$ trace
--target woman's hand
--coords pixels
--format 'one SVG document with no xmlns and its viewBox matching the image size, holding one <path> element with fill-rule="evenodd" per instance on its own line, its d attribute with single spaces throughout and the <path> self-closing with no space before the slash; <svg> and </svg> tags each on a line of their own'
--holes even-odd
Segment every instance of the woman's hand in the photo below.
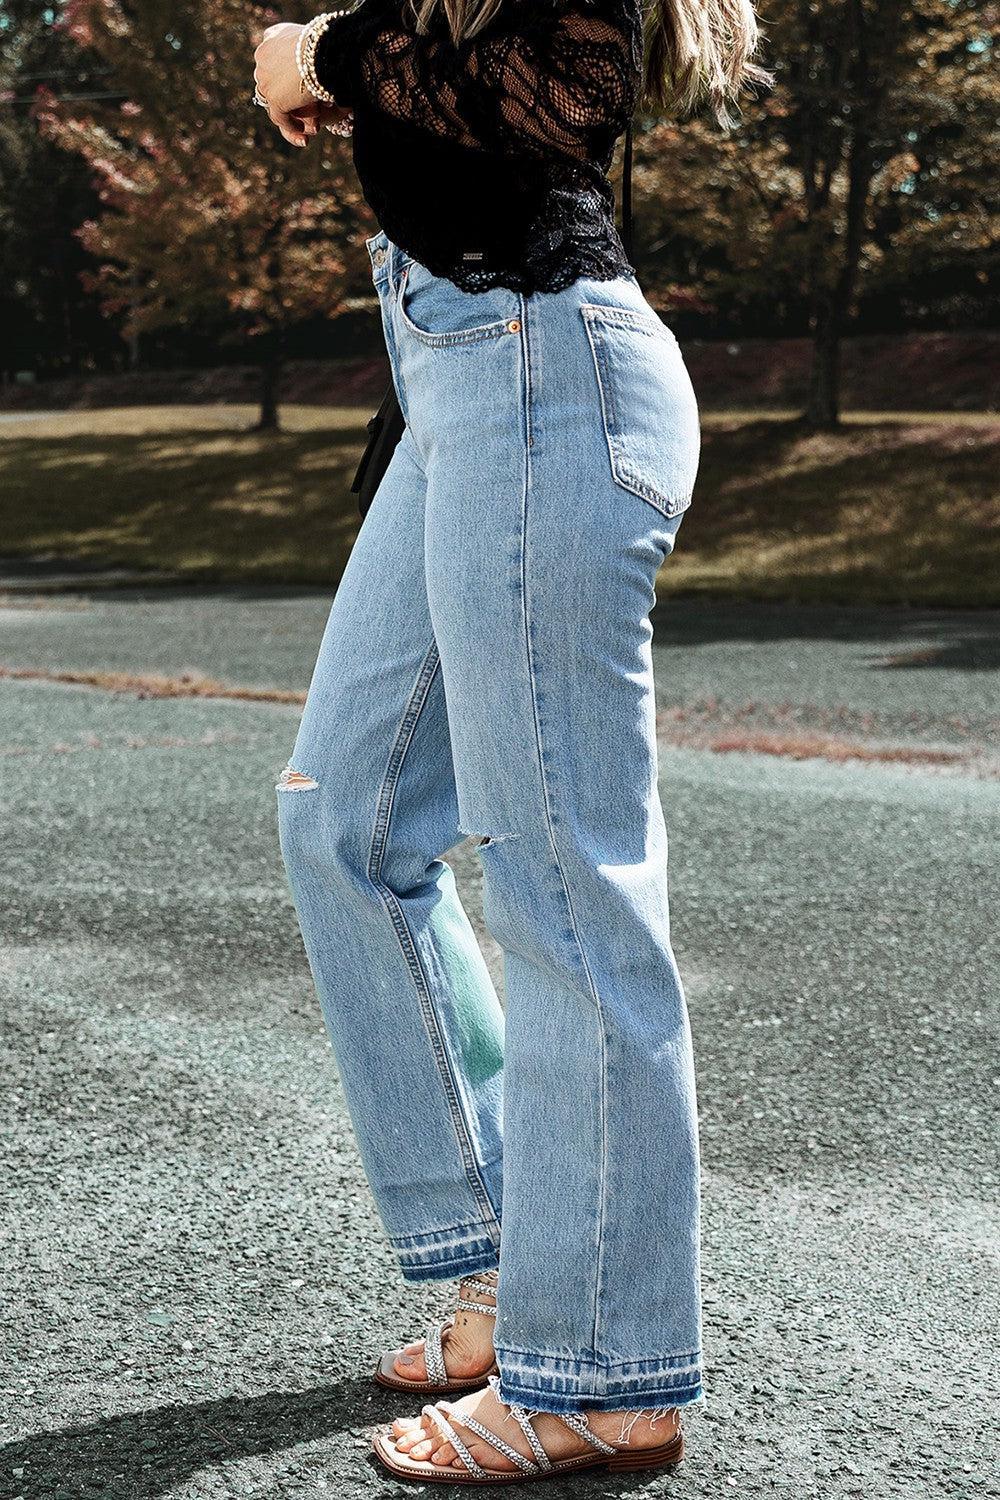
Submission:
<svg viewBox="0 0 1000 1500">
<path fill-rule="evenodd" d="M 254 53 L 254 79 L 260 94 L 267 102 L 267 114 L 286 141 L 293 145 L 304 146 L 317 134 L 320 125 L 346 118 L 351 112 L 322 104 L 310 95 L 301 80 L 295 58 L 296 44 L 303 27 L 295 23 L 283 22 L 268 27 Z"/>
</svg>

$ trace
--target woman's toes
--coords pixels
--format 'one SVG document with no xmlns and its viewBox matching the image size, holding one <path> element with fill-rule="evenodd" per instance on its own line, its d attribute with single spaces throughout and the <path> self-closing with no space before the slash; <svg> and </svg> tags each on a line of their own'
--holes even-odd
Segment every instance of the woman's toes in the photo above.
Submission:
<svg viewBox="0 0 1000 1500">
<path fill-rule="evenodd" d="M 435 1449 L 441 1445 L 442 1440 L 441 1436 L 423 1413 L 411 1428 L 397 1443 L 397 1447 L 417 1461 L 423 1461 L 430 1458 Z"/>
<path fill-rule="evenodd" d="M 402 1378 L 417 1381 L 422 1381 L 428 1379 L 423 1353 L 423 1345 L 419 1343 L 406 1346 L 396 1354 L 394 1361 L 394 1369 Z"/>
<path fill-rule="evenodd" d="M 429 1459 L 436 1461 L 436 1456 L 442 1447 L 440 1438 L 436 1436 L 430 1437 L 425 1436 L 409 1450 L 411 1457 L 419 1461 L 425 1461 Z"/>
<path fill-rule="evenodd" d="M 415 1444 L 428 1441 L 433 1434 L 422 1414 L 421 1416 L 413 1419 L 401 1419 L 404 1428 L 397 1440 L 397 1446 L 404 1451 L 411 1451 Z"/>
<path fill-rule="evenodd" d="M 431 1461 L 436 1464 L 442 1466 L 450 1466 L 457 1457 L 455 1450 L 450 1443 L 444 1442 L 431 1453 Z"/>
<path fill-rule="evenodd" d="M 391 1429 L 395 1438 L 402 1438 L 422 1429 L 421 1418 L 408 1418 L 400 1417 L 393 1420 L 391 1424 Z"/>
</svg>

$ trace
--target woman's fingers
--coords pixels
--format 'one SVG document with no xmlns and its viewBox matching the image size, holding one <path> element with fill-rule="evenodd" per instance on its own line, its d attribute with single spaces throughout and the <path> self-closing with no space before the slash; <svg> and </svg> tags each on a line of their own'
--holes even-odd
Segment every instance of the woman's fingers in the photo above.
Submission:
<svg viewBox="0 0 1000 1500">
<path fill-rule="evenodd" d="M 289 113 L 272 108 L 268 110 L 269 117 L 286 141 L 295 146 L 305 146 L 317 133 L 316 121 L 303 119 Z"/>
<path fill-rule="evenodd" d="M 318 124 L 323 125 L 340 122 L 351 116 L 352 112 L 349 108 L 345 107 L 320 104 L 316 111 L 315 117 Z"/>
</svg>

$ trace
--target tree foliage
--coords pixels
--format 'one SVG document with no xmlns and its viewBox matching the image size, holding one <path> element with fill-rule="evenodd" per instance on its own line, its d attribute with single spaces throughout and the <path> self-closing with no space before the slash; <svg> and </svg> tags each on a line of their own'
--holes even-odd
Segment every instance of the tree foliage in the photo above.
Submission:
<svg viewBox="0 0 1000 1500">
<path fill-rule="evenodd" d="M 292 324 L 319 313 L 336 316 L 359 260 L 359 227 L 371 223 L 351 166 L 349 142 L 325 132 L 306 150 L 287 147 L 252 100 L 252 47 L 273 14 L 247 0 L 70 0 L 63 23 L 77 44 L 102 60 L 122 95 L 120 102 L 71 105 L 47 96 L 38 111 L 46 134 L 87 160 L 98 182 L 102 212 L 81 226 L 81 240 L 100 265 L 96 277 L 106 311 L 123 315 L 131 332 L 190 325 L 223 316 L 236 335 L 256 339 L 265 372 L 263 425 L 275 421 L 273 385 L 284 333 Z"/>
<path fill-rule="evenodd" d="M 77 226 L 98 208 L 87 165 L 40 136 L 31 108 L 41 83 L 75 96 L 103 91 L 104 84 L 94 60 L 52 25 L 51 15 L 40 0 L 0 0 L 0 324 L 0 369 L 6 372 L 22 369 L 76 367 L 97 347 L 105 353 L 118 337 L 103 324 L 97 302 L 83 293 L 79 276 L 92 262 L 73 234 Z"/>
<path fill-rule="evenodd" d="M 974 296 L 996 279 L 1000 216 L 995 186 L 1000 127 L 1000 95 L 994 66 L 998 8 L 981 0 L 773 0 L 764 13 L 767 61 L 777 75 L 774 90 L 747 105 L 736 130 L 723 139 L 705 122 L 655 126 L 642 140 L 642 222 L 647 224 L 649 250 L 660 262 L 655 290 L 675 303 L 755 305 L 808 320 L 817 344 L 808 414 L 819 425 L 837 421 L 839 339 L 861 296 L 894 278 L 940 295 L 939 275 Z"/>
<path fill-rule="evenodd" d="M 0 91 L 24 101 L 42 78 L 49 80 L 39 111 L 45 138 L 30 135 L 26 110 L 0 112 L 0 313 L 12 308 L 16 343 L 57 325 L 70 360 L 97 334 L 86 299 L 95 297 L 127 332 L 215 329 L 256 343 L 272 376 L 286 328 L 317 315 L 335 316 L 367 270 L 360 237 L 375 228 L 350 165 L 350 143 L 324 133 L 306 152 L 285 147 L 251 99 L 251 49 L 257 34 L 276 14 L 249 0 L 66 0 L 47 11 L 41 0 L 0 0 Z M 735 130 L 723 136 L 707 121 L 649 123 L 636 142 L 638 255 L 643 284 L 655 300 L 682 309 L 701 330 L 789 333 L 811 328 L 817 345 L 808 414 L 819 424 L 837 420 L 839 337 L 859 315 L 894 307 L 897 326 L 963 324 L 996 314 L 998 215 L 996 184 L 1000 106 L 995 60 L 998 6 L 985 0 L 762 0 L 766 62 L 776 74 L 775 88 L 748 102 Z"/>
</svg>

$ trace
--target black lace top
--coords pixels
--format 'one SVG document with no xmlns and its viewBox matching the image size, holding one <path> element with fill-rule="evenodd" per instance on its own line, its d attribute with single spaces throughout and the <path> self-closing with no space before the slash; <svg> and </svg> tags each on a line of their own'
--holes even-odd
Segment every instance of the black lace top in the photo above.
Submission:
<svg viewBox="0 0 1000 1500">
<path fill-rule="evenodd" d="M 642 68 L 642 0 L 503 0 L 494 19 L 456 49 L 439 10 L 428 34 L 417 34 L 411 0 L 364 0 L 351 14 L 331 20 L 316 52 L 319 82 L 354 113 L 353 158 L 364 195 L 385 235 L 434 272 L 473 292 L 500 284 L 524 293 L 560 290 L 582 275 L 608 280 L 630 268 L 614 219 L 614 195 L 607 176 L 617 137 L 625 130 L 636 103 Z"/>
</svg>

